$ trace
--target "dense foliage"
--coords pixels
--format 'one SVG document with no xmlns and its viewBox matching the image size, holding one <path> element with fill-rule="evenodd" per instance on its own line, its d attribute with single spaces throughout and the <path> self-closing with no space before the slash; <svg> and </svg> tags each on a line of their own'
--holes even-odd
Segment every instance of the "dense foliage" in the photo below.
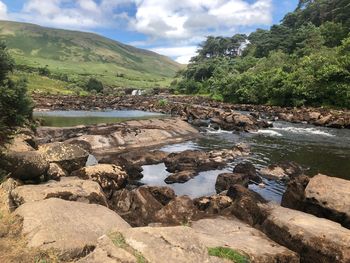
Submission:
<svg viewBox="0 0 350 263">
<path fill-rule="evenodd" d="M 346 107 L 350 109 L 350 4 L 347 0 L 301 0 L 295 11 L 286 15 L 279 25 L 274 25 L 268 30 L 259 29 L 249 35 L 236 35 L 230 38 L 224 37 L 210 37 L 200 46 L 197 56 L 193 58 L 187 68 L 180 73 L 182 79 L 176 83 L 176 89 L 181 93 L 193 94 L 195 93 L 210 94 L 216 98 L 236 103 L 266 104 L 286 106 L 298 106 L 305 105 Z"/>
<path fill-rule="evenodd" d="M 14 129 L 14 128 L 23 124 L 27 119 L 31 117 L 31 103 L 29 99 L 26 94 L 26 80 L 12 81 L 8 76 L 10 72 L 14 69 L 14 63 L 13 61 L 7 52 L 4 44 L 0 42 L 0 146 L 2 145 Z"/>
</svg>

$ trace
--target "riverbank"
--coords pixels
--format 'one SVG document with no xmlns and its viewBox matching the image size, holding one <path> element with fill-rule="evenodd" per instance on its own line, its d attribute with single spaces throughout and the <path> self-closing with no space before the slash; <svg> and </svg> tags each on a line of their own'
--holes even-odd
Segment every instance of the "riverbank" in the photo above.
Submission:
<svg viewBox="0 0 350 263">
<path fill-rule="evenodd" d="M 55 96 L 51 95 L 47 96 L 34 94 L 33 97 L 36 108 L 42 110 L 86 110 L 125 109 L 134 109 L 171 114 L 180 116 L 189 119 L 210 119 L 222 114 L 223 112 L 242 111 L 250 111 L 254 117 L 272 120 L 281 120 L 296 123 L 307 123 L 319 126 L 334 128 L 350 128 L 350 110 L 335 110 L 324 108 L 285 108 L 273 106 L 255 105 L 235 105 L 214 101 L 209 98 L 196 96 L 178 96 L 166 95 L 144 96 L 123 96 L 119 97 L 109 96 Z M 226 121 L 218 120 L 220 126 L 225 126 Z M 197 109 L 202 109 L 199 113 Z"/>
<path fill-rule="evenodd" d="M 0 228 L 0 246 L 6 248 L 0 258 L 2 262 L 15 261 L 14 252 L 19 243 L 26 247 L 21 254 L 21 260 L 31 262 L 33 257 L 54 262 L 177 262 L 230 262 L 216 255 L 233 254 L 243 262 L 348 262 L 350 258 L 350 239 L 348 201 L 350 197 L 348 180 L 319 175 L 312 178 L 305 176 L 305 169 L 294 162 L 271 164 L 263 169 L 250 162 L 255 156 L 256 145 L 241 144 L 245 136 L 259 136 L 270 124 L 253 113 L 235 111 L 220 104 L 189 104 L 156 97 L 151 101 L 142 97 L 131 97 L 116 98 L 114 104 L 104 98 L 90 104 L 68 98 L 61 104 L 46 105 L 46 109 L 98 110 L 111 108 L 116 109 L 134 109 L 130 103 L 134 102 L 137 109 L 162 112 L 177 116 L 158 119 L 136 120 L 112 124 L 104 124 L 70 127 L 39 127 L 35 133 L 30 132 L 17 136 L 8 147 L 4 157 L 8 162 L 8 177 L 0 188 L 3 231 Z M 282 199 L 282 206 L 259 195 L 257 189 L 266 187 L 266 182 L 288 182 L 287 190 Z M 211 178 L 215 193 L 195 197 L 179 194 L 176 190 L 189 184 L 192 192 L 196 192 L 196 180 L 202 181 L 205 176 Z M 148 183 L 144 169 L 154 165 L 163 165 L 167 172 L 165 179 L 157 170 L 151 170 L 153 178 L 164 181 L 164 185 Z M 222 134 L 235 140 L 231 141 L 214 142 L 207 134 Z M 205 147 L 187 147 L 202 139 Z M 289 130 L 276 126 L 280 133 Z M 36 248 L 31 255 L 26 248 Z M 17 245 L 12 248 L 4 244 L 10 243 Z M 13 222 L 12 217 L 19 219 Z"/>
</svg>

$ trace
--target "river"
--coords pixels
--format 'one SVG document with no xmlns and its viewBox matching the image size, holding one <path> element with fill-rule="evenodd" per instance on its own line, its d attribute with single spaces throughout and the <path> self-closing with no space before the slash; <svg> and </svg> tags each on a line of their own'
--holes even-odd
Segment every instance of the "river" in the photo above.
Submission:
<svg viewBox="0 0 350 263">
<path fill-rule="evenodd" d="M 274 128 L 263 129 L 253 133 L 240 133 L 213 129 L 209 127 L 202 130 L 203 137 L 192 141 L 188 141 L 184 143 L 165 146 L 160 149 L 167 152 L 177 152 L 192 149 L 210 150 L 215 149 L 230 148 L 237 143 L 248 143 L 251 147 L 251 154 L 248 158 L 235 160 L 222 170 L 202 172 L 198 176 L 184 184 L 177 184 L 167 185 L 173 188 L 178 195 L 188 195 L 192 197 L 197 197 L 214 194 L 216 177 L 219 173 L 231 171 L 236 163 L 247 160 L 253 163 L 257 169 L 283 161 L 294 161 L 305 167 L 307 175 L 312 176 L 321 173 L 350 180 L 350 129 L 334 129 L 303 124 L 296 124 L 278 121 L 273 123 Z M 58 127 L 104 123 L 110 123 L 129 120 L 160 117 L 160 114 L 140 111 L 128 111 L 66 111 L 36 112 L 34 116 L 42 118 L 45 125 Z M 257 185 L 250 185 L 251 189 L 259 193 L 265 198 L 279 203 L 286 186 L 284 182 L 263 179 L 265 185 L 264 189 Z M 144 166 L 142 183 L 152 185 L 166 185 L 164 179 L 170 174 L 166 171 L 165 164 L 161 164 Z"/>
</svg>

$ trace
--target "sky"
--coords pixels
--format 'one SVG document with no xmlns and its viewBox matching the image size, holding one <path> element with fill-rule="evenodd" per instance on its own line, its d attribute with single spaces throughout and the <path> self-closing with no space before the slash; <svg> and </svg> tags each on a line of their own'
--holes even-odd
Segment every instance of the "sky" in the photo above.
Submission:
<svg viewBox="0 0 350 263">
<path fill-rule="evenodd" d="M 7 20 L 34 23 L 43 26 L 83 31 L 94 32 L 109 38 L 144 49 L 148 49 L 170 57 L 180 63 L 186 64 L 191 57 L 195 55 L 198 46 L 208 35 L 219 36 L 231 36 L 237 33 L 244 33 L 248 34 L 258 28 L 268 29 L 272 25 L 280 22 L 284 15 L 296 8 L 298 0 L 0 0 L 0 20 Z"/>
</svg>

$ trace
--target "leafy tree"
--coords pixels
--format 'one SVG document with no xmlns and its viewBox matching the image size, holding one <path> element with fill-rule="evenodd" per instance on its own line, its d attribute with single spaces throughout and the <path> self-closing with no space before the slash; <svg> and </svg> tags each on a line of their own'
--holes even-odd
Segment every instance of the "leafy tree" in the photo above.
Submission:
<svg viewBox="0 0 350 263">
<path fill-rule="evenodd" d="M 10 79 L 8 75 L 14 68 L 14 63 L 6 50 L 6 47 L 4 43 L 0 43 L 0 146 L 4 144 L 16 127 L 23 125 L 26 120 L 31 117 L 32 109 L 30 100 L 27 95 L 26 81 L 22 79 L 16 82 Z"/>
</svg>

